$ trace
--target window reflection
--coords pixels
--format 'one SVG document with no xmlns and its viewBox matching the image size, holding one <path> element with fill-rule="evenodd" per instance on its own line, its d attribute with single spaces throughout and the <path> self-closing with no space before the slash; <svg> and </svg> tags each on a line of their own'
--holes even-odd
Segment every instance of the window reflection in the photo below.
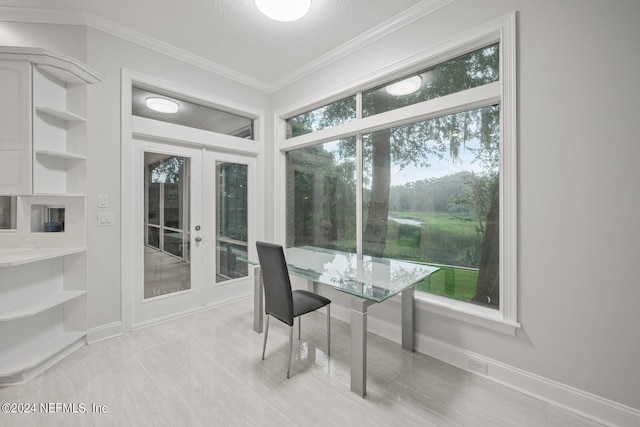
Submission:
<svg viewBox="0 0 640 427">
<path fill-rule="evenodd" d="M 287 152 L 287 246 L 311 245 L 321 247 L 356 252 L 356 156 L 356 140 L 354 136 L 346 139 L 326 143 Z"/>
<path fill-rule="evenodd" d="M 286 121 L 287 125 L 287 133 L 286 137 L 290 138 L 306 134 L 342 124 L 350 121 L 356 118 L 356 98 L 355 95 L 340 100 L 319 108 L 309 111 L 291 118 Z"/>
<path fill-rule="evenodd" d="M 16 224 L 17 198 L 14 196 L 0 196 L 0 230 L 15 230 L 17 226 Z"/>
<path fill-rule="evenodd" d="M 363 92 L 363 117 L 370 116 L 447 95 L 498 81 L 499 77 L 499 53 L 498 44 L 494 44 L 429 68 L 411 76 L 403 77 L 397 80 Z"/>
<path fill-rule="evenodd" d="M 182 99 L 137 87 L 132 87 L 132 114 L 137 116 L 219 133 L 254 140 L 253 119 L 192 102 Z M 178 105 L 178 111 L 174 113 L 159 112 L 151 109 L 146 105 L 145 100 L 154 97 L 171 100 Z"/>
</svg>

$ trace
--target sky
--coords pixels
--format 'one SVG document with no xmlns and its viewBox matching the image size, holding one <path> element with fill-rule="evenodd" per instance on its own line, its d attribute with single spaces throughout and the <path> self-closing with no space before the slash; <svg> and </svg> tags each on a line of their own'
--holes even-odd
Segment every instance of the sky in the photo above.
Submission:
<svg viewBox="0 0 640 427">
<path fill-rule="evenodd" d="M 391 176 L 391 186 L 397 186 L 430 178 L 437 178 L 465 171 L 469 171 L 478 173 L 482 172 L 482 165 L 478 162 L 473 162 L 475 155 L 469 148 L 474 149 L 479 147 L 479 141 L 476 140 L 466 141 L 466 149 L 461 145 L 459 155 L 455 162 L 448 155 L 444 155 L 442 159 L 432 161 L 430 167 L 427 168 L 410 165 L 402 169 L 400 167 L 392 165 Z M 333 141 L 324 144 L 324 149 L 334 153 L 337 161 L 339 161 L 338 149 L 339 141 Z"/>
</svg>

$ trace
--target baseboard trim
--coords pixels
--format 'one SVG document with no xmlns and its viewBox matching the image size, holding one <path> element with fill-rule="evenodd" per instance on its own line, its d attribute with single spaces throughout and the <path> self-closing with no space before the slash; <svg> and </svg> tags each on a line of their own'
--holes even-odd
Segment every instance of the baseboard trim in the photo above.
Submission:
<svg viewBox="0 0 640 427">
<path fill-rule="evenodd" d="M 119 336 L 123 334 L 123 325 L 121 321 L 113 322 L 113 323 L 94 328 L 88 330 L 87 339 L 88 344 L 91 344 Z"/>
<path fill-rule="evenodd" d="M 485 378 L 542 401 L 546 402 L 600 424 L 613 427 L 633 427 L 640 426 L 640 410 L 635 409 L 584 391 L 477 354 L 421 334 L 416 334 L 416 351 Z M 367 321 L 368 325 L 368 331 L 396 343 L 400 344 L 401 330 L 400 326 L 369 316 Z M 337 306 L 332 308 L 332 317 L 350 323 L 350 310 L 345 307 Z M 479 365 L 485 373 L 478 372 Z"/>
<path fill-rule="evenodd" d="M 440 360 L 464 370 L 481 376 L 538 399 L 552 404 L 591 420 L 609 426 L 631 427 L 640 425 L 640 411 L 635 409 L 561 383 L 482 356 L 422 335 L 418 333 L 417 340 L 417 351 Z M 470 360 L 486 363 L 486 374 L 479 373 L 470 368 Z"/>
</svg>

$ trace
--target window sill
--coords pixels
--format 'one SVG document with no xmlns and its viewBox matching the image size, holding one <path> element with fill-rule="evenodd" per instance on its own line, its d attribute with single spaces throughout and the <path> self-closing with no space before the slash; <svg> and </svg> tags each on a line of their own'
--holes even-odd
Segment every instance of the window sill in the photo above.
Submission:
<svg viewBox="0 0 640 427">
<path fill-rule="evenodd" d="M 504 319 L 500 311 L 463 302 L 435 295 L 422 292 L 415 292 L 415 308 L 467 323 L 497 332 L 513 336 L 515 336 L 516 332 L 522 326 L 517 322 L 510 321 Z"/>
</svg>

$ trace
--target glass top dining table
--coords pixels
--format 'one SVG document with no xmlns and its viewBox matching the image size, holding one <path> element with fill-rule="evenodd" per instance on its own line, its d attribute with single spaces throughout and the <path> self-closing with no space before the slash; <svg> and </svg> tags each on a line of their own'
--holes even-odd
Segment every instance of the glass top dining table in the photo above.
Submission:
<svg viewBox="0 0 640 427">
<path fill-rule="evenodd" d="M 415 285 L 439 269 L 429 265 L 401 260 L 368 256 L 359 257 L 355 254 L 323 248 L 308 246 L 286 248 L 284 252 L 290 274 L 306 279 L 310 290 L 317 292 L 317 284 L 323 284 L 351 295 L 351 390 L 362 397 L 366 396 L 366 361 L 367 309 L 370 305 L 382 302 L 401 293 L 402 327 L 402 348 L 411 351 L 415 351 L 413 318 L 414 290 Z M 263 294 L 261 270 L 257 261 L 245 260 L 257 267 L 254 271 L 254 331 L 261 333 L 263 324 Z"/>
<path fill-rule="evenodd" d="M 415 285 L 438 269 L 424 264 L 400 260 L 367 256 L 359 258 L 356 254 L 316 247 L 304 246 L 302 247 L 293 247 L 285 249 L 285 255 L 290 274 L 298 276 L 314 282 L 322 283 L 344 292 L 375 302 L 381 302 L 400 293 L 404 290 Z"/>
</svg>

